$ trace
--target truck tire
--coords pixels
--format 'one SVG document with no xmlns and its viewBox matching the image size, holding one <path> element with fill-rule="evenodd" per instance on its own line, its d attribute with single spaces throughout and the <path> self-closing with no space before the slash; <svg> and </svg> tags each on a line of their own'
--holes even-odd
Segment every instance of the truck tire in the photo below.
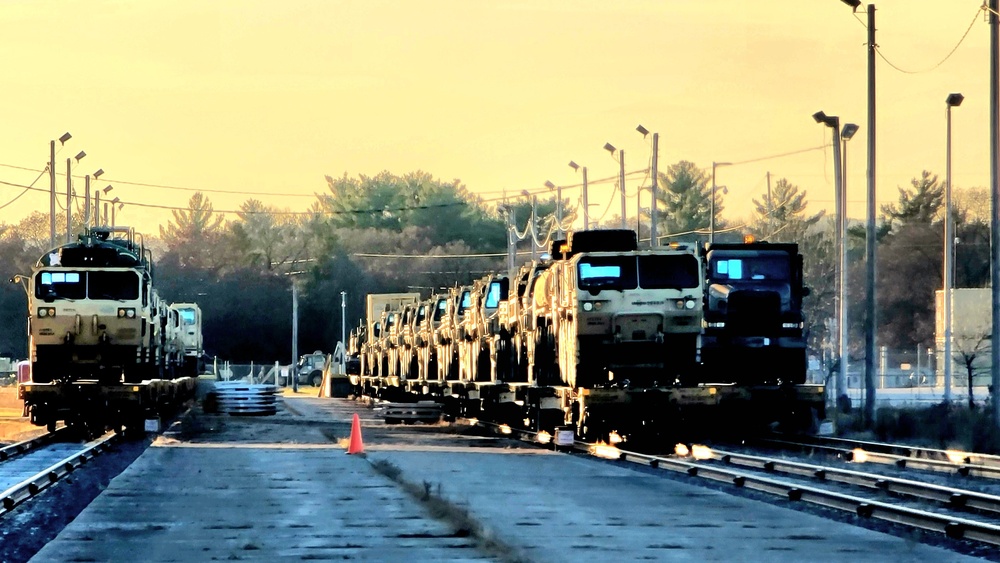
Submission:
<svg viewBox="0 0 1000 563">
<path fill-rule="evenodd" d="M 322 382 L 322 372 L 318 370 L 314 370 L 316 371 L 311 372 L 309 378 L 310 383 L 315 387 L 319 387 Z"/>
</svg>

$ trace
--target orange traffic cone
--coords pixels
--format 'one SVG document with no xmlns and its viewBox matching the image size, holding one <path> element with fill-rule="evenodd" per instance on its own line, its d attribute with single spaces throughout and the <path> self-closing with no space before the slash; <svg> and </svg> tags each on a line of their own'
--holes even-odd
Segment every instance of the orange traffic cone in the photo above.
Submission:
<svg viewBox="0 0 1000 563">
<path fill-rule="evenodd" d="M 347 454 L 364 454 L 364 448 L 361 433 L 360 422 L 358 414 L 355 413 L 353 416 L 351 433 Z"/>
</svg>

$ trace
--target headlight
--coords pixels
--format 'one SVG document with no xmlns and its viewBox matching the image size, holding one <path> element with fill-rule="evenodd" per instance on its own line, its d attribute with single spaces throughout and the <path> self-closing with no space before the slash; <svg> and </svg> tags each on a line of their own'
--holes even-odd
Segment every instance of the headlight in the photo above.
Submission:
<svg viewBox="0 0 1000 563">
<path fill-rule="evenodd" d="M 683 309 L 685 306 L 685 301 L 683 300 L 676 300 L 675 305 L 677 309 Z"/>
<path fill-rule="evenodd" d="M 128 309 L 126 312 L 126 316 L 129 318 L 134 318 L 135 316 L 135 310 L 133 309 Z"/>
<path fill-rule="evenodd" d="M 120 318 L 135 318 L 136 313 L 134 308 L 119 308 L 117 311 L 117 316 Z"/>
<path fill-rule="evenodd" d="M 588 312 L 593 310 L 594 306 L 592 302 L 586 301 L 582 303 L 582 306 L 583 310 Z"/>
<path fill-rule="evenodd" d="M 696 305 L 695 300 L 691 299 L 685 301 L 685 308 L 689 310 L 690 310 L 694 309 Z"/>
<path fill-rule="evenodd" d="M 55 307 L 43 307 L 38 309 L 38 317 L 55 317 Z"/>
</svg>

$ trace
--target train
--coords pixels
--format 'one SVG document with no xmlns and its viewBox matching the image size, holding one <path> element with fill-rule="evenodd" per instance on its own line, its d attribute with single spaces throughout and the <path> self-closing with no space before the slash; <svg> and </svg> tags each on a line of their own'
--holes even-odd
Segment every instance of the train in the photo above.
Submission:
<svg viewBox="0 0 1000 563">
<path fill-rule="evenodd" d="M 741 244 L 698 245 L 682 243 L 640 249 L 634 230 L 589 230 L 572 232 L 551 244 L 548 254 L 511 272 L 498 272 L 423 299 L 417 294 L 405 294 L 380 309 L 369 306 L 368 319 L 352 332 L 348 352 L 360 367 L 350 378 L 355 394 L 396 402 L 434 401 L 441 403 L 446 414 L 550 433 L 571 428 L 581 439 L 617 441 L 667 438 L 695 429 L 716 432 L 739 428 L 808 431 L 825 416 L 825 386 L 807 382 L 806 336 L 802 300 L 810 291 L 803 283 L 801 255 L 796 244 L 774 244 L 749 240 Z M 379 302 L 379 295 L 370 295 L 368 303 Z"/>
<path fill-rule="evenodd" d="M 193 303 L 170 304 L 163 300 L 155 288 L 152 254 L 140 234 L 130 227 L 88 226 L 77 240 L 54 248 L 39 258 L 28 281 L 28 330 L 30 350 L 30 382 L 19 385 L 19 396 L 24 402 L 25 413 L 33 424 L 54 429 L 59 421 L 79 427 L 89 434 L 101 433 L 106 427 L 134 431 L 145 426 L 144 422 L 192 395 L 202 346 L 200 309 Z"/>
</svg>

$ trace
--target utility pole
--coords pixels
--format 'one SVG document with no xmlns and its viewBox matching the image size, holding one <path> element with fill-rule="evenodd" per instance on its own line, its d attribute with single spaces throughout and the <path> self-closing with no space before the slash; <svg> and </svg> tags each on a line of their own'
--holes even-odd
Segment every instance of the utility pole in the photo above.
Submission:
<svg viewBox="0 0 1000 563">
<path fill-rule="evenodd" d="M 536 252 L 537 228 L 537 196 L 533 195 L 532 198 L 532 213 L 530 227 L 530 231 L 531 237 L 530 241 L 531 245 L 531 260 L 533 263 L 536 259 Z M 513 271 L 512 267 L 511 271 Z"/>
<path fill-rule="evenodd" d="M 767 215 L 768 237 L 769 239 L 773 234 L 773 210 L 771 186 L 771 178 L 770 173 L 768 170 L 766 174 L 767 182 Z"/>
<path fill-rule="evenodd" d="M 90 208 L 91 204 L 90 197 L 90 176 L 89 174 L 85 176 L 84 220 L 84 225 L 85 229 L 90 228 Z"/>
<path fill-rule="evenodd" d="M 50 248 L 55 248 L 56 196 L 56 183 L 55 160 L 55 140 L 50 141 L 50 159 L 49 164 L 50 186 Z"/>
<path fill-rule="evenodd" d="M 291 380 L 294 393 L 298 391 L 296 367 L 298 356 L 297 342 L 298 338 L 298 296 L 297 287 L 293 279 L 291 282 L 292 296 L 292 359 L 288 377 Z"/>
<path fill-rule="evenodd" d="M 875 82 L 875 58 L 876 54 L 875 31 L 875 5 L 870 3 L 867 7 L 868 21 L 868 48 L 867 151 L 867 205 L 866 228 L 866 290 L 865 343 L 865 382 L 866 390 L 864 410 L 866 423 L 873 424 L 875 409 L 875 365 L 877 316 L 876 311 L 876 239 L 875 219 L 876 197 L 876 129 Z"/>
<path fill-rule="evenodd" d="M 588 182 L 587 167 L 583 165 L 582 170 L 583 180 L 582 203 L 583 206 L 584 230 L 590 230 L 589 215 L 588 192 Z"/>
<path fill-rule="evenodd" d="M 66 243 L 71 243 L 71 225 L 72 211 L 71 207 L 72 201 L 72 187 L 71 164 L 71 159 L 67 157 L 66 164 L 67 185 L 66 192 Z"/>
<path fill-rule="evenodd" d="M 654 248 L 658 246 L 657 219 L 658 171 L 658 133 L 653 133 L 652 147 L 652 165 L 651 169 L 652 181 L 651 187 L 650 226 L 650 236 L 651 234 L 650 246 Z"/>
<path fill-rule="evenodd" d="M 341 305 L 342 313 L 341 317 L 342 333 L 342 338 L 341 342 L 343 351 L 342 362 L 341 366 L 342 374 L 346 374 L 347 348 L 348 346 L 346 336 L 346 291 L 342 291 L 340 292 L 342 299 Z"/>
<path fill-rule="evenodd" d="M 994 428 L 1000 428 L 1000 185 L 997 180 L 1000 175 L 1000 164 L 998 160 L 998 107 L 998 52 L 1000 48 L 1000 33 L 998 33 L 998 0 L 989 0 L 990 44 L 990 160 L 991 222 L 991 283 L 992 305 L 991 354 L 992 410 Z"/>
<path fill-rule="evenodd" d="M 621 194 L 621 229 L 627 229 L 626 210 L 625 172 L 625 155 L 623 150 L 619 150 L 619 162 L 620 166 L 619 177 L 619 182 Z"/>
</svg>

